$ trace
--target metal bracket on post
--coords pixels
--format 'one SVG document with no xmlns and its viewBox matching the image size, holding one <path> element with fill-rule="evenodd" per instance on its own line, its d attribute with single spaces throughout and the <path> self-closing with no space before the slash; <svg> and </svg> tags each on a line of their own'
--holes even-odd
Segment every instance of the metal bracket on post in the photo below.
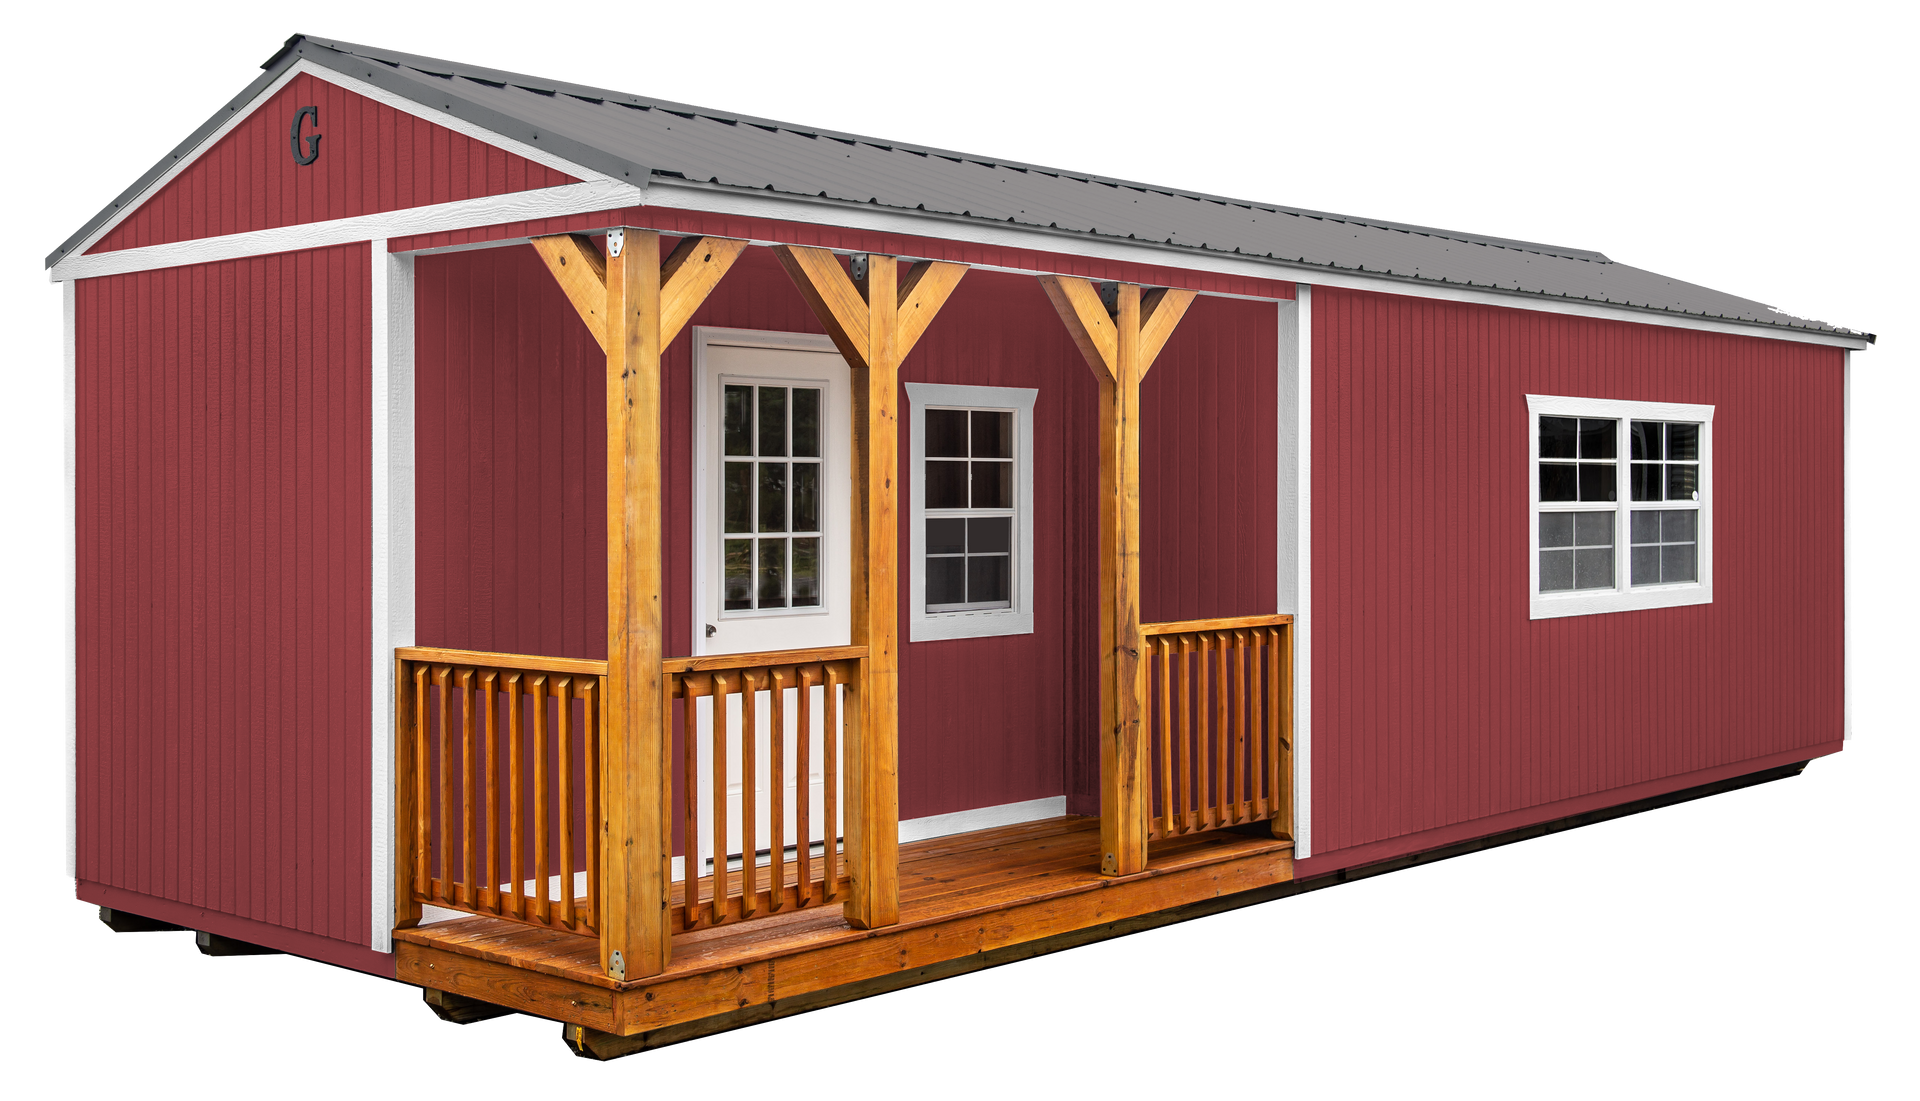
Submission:
<svg viewBox="0 0 1920 1101">
<path fill-rule="evenodd" d="M 1108 281 L 1097 284 L 1097 293 L 1106 311 L 1110 317 L 1117 316 L 1119 309 L 1119 283 L 1115 281 Z"/>
<path fill-rule="evenodd" d="M 607 238 L 609 258 L 616 258 L 620 256 L 624 243 L 624 228 L 615 228 L 608 231 Z"/>
<path fill-rule="evenodd" d="M 867 279 L 869 263 L 869 253 L 852 253 L 850 257 L 850 277 L 857 284 L 862 284 Z"/>
<path fill-rule="evenodd" d="M 626 972 L 623 955 L 620 949 L 616 949 L 611 952 L 611 957 L 609 965 L 609 976 L 618 981 L 624 981 L 626 977 Z"/>
</svg>

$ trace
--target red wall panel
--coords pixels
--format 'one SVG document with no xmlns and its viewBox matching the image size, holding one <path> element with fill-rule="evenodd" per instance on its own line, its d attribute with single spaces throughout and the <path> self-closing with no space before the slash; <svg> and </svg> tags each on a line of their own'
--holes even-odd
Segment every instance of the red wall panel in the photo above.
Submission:
<svg viewBox="0 0 1920 1101">
<path fill-rule="evenodd" d="M 303 951 L 366 967 L 369 938 L 369 323 L 368 246 L 358 245 L 80 281 L 76 289 L 77 450 L 78 877 L 83 897 L 158 899 L 167 905 L 135 912 L 205 912 L 312 935 L 342 949 L 331 956 L 302 939 Z M 241 925 L 231 935 L 260 940 Z"/>
<path fill-rule="evenodd" d="M 1822 346 L 1317 287 L 1313 297 L 1313 871 L 1342 866 L 1340 851 L 1773 755 L 1827 752 L 1842 736 L 1842 352 Z M 1714 602 L 1709 605 L 1540 620 L 1529 620 L 1527 393 L 1714 404 Z"/>
<path fill-rule="evenodd" d="M 591 657 L 605 654 L 604 359 L 529 247 L 514 247 L 422 257 L 417 268 L 419 638 L 422 644 Z M 903 380 L 1035 387 L 1036 632 L 1031 636 L 911 644 L 902 653 L 901 791 L 903 816 L 912 817 L 1069 793 L 1084 811 L 1097 792 L 1094 567 L 1095 391 L 1091 374 L 1032 277 L 971 272 L 902 368 Z M 1153 618 L 1263 612 L 1274 606 L 1274 421 L 1275 309 L 1268 303 L 1203 298 L 1150 374 L 1144 465 L 1167 472 L 1149 485 L 1147 516 L 1179 534 L 1145 550 L 1145 610 Z M 691 337 L 687 334 L 665 351 L 667 653 L 686 654 L 691 630 Z M 768 250 L 749 249 L 692 324 L 819 333 L 820 329 Z M 909 545 L 903 508 L 901 546 Z"/>
<path fill-rule="evenodd" d="M 87 251 L 96 253 L 382 212 L 578 182 L 570 176 L 302 73 L 295 77 Z M 317 161 L 304 167 L 294 162 L 288 130 L 299 107 L 318 106 L 319 124 L 305 123 L 302 132 L 322 134 Z"/>
</svg>

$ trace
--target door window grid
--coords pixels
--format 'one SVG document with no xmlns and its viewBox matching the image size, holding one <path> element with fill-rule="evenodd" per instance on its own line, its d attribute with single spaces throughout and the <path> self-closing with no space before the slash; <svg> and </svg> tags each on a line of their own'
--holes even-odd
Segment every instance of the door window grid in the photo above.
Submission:
<svg viewBox="0 0 1920 1101">
<path fill-rule="evenodd" d="M 924 433 L 925 610 L 929 613 L 1006 609 L 1012 606 L 1014 495 L 1014 416 L 1012 410 L 930 407 L 925 410 Z"/>
<path fill-rule="evenodd" d="M 724 612 L 812 611 L 822 606 L 821 455 L 823 392 L 819 387 L 726 383 L 722 389 L 722 477 L 721 494 L 723 606 Z"/>
</svg>

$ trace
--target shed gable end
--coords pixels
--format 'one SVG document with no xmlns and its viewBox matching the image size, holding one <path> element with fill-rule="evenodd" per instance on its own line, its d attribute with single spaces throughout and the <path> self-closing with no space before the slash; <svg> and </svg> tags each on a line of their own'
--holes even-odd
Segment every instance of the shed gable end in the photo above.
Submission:
<svg viewBox="0 0 1920 1101">
<path fill-rule="evenodd" d="M 87 251 L 91 254 L 317 222 L 576 183 L 572 176 L 340 87 L 309 72 L 300 72 L 136 207 Z M 302 138 L 297 161 L 291 131 L 302 108 L 316 109 L 299 122 Z"/>
</svg>

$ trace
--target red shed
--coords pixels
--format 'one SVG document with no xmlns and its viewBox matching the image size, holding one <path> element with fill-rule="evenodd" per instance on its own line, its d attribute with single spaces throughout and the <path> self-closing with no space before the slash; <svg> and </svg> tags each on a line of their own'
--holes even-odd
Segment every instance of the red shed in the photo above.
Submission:
<svg viewBox="0 0 1920 1101">
<path fill-rule="evenodd" d="M 293 37 L 253 84 L 47 258 L 67 294 L 75 453 L 76 892 L 116 928 L 193 928 L 206 951 L 280 950 L 411 982 L 450 1020 L 517 1011 L 561 1020 L 575 1050 L 606 1057 L 1784 775 L 1841 748 L 1845 730 L 1842 520 L 1848 355 L 1874 338 L 1628 266 L 1595 252 L 1279 207 L 833 132 L 381 50 Z"/>
</svg>

